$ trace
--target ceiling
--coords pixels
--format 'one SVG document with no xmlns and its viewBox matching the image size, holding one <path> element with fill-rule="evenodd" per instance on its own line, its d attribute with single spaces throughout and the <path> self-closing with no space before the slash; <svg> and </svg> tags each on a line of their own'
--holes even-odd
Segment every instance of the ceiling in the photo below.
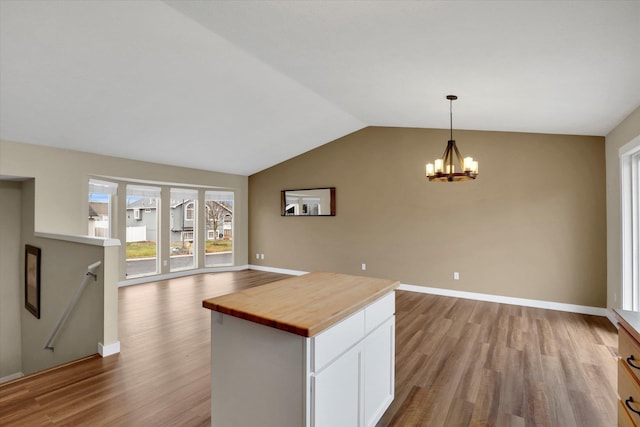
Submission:
<svg viewBox="0 0 640 427">
<path fill-rule="evenodd" d="M 640 1 L 188 1 L 105 1 L 0 1 L 0 138 L 167 164 L 246 175 L 251 174 L 367 126 L 449 128 L 448 93 L 460 96 L 453 104 L 453 128 L 604 136 L 640 104 Z"/>
</svg>

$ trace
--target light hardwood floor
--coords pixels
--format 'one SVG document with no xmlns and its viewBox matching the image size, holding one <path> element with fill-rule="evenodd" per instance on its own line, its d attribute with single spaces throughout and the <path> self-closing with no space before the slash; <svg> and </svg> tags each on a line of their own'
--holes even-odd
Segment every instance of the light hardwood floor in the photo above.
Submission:
<svg viewBox="0 0 640 427">
<path fill-rule="evenodd" d="M 378 426 L 614 426 L 616 414 L 616 331 L 606 318 L 397 291 L 397 329 L 396 398 Z M 105 358 L 96 357 L 0 386 L 0 425 L 204 426 L 210 424 L 209 333 L 209 311 L 200 306 L 203 299 L 277 280 L 287 276 L 253 271 L 201 275 L 124 288 L 119 290 L 121 354 Z"/>
</svg>

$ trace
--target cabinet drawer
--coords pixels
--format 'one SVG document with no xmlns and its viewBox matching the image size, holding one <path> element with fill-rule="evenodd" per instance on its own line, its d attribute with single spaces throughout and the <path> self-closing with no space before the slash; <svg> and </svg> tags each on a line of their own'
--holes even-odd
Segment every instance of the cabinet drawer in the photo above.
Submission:
<svg viewBox="0 0 640 427">
<path fill-rule="evenodd" d="M 365 315 L 363 309 L 316 336 L 312 340 L 312 348 L 311 371 L 316 372 L 364 338 Z"/>
<path fill-rule="evenodd" d="M 634 338 L 619 324 L 619 353 L 623 362 L 628 365 L 629 369 L 634 376 L 640 381 L 640 346 Z"/>
<path fill-rule="evenodd" d="M 635 427 L 635 426 L 627 411 L 623 402 L 619 400 L 618 403 L 618 427 Z"/>
<path fill-rule="evenodd" d="M 369 334 L 373 330 L 395 314 L 395 292 L 393 291 L 368 306 L 365 310 L 365 334 Z"/>
<path fill-rule="evenodd" d="M 618 391 L 620 399 L 625 408 L 625 412 L 627 412 L 635 425 L 640 425 L 640 386 L 635 378 L 631 373 L 626 363 L 621 359 L 618 364 Z M 630 406 L 633 410 L 629 410 Z M 638 411 L 637 413 L 633 411 Z"/>
</svg>

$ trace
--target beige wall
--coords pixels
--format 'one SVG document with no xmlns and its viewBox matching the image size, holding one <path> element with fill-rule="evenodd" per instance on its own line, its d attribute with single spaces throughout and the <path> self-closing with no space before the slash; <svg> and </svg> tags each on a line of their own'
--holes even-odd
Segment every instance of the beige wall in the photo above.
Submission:
<svg viewBox="0 0 640 427">
<path fill-rule="evenodd" d="M 0 292 L 2 299 L 0 303 L 0 365 L 0 377 L 14 374 L 15 368 L 27 374 L 94 353 L 99 342 L 106 345 L 117 343 L 117 281 L 124 278 L 125 247 L 103 247 L 35 237 L 33 232 L 86 235 L 87 227 L 87 207 L 88 179 L 92 176 L 117 177 L 122 182 L 147 182 L 162 183 L 164 187 L 177 186 L 213 187 L 233 191 L 235 195 L 234 264 L 247 265 L 248 232 L 247 177 L 136 161 L 54 148 L 4 141 L 0 141 L 0 193 L 3 210 L 0 219 L 2 226 Z M 43 250 L 42 282 L 43 316 L 39 321 L 24 309 L 24 298 L 22 294 L 24 251 L 25 242 L 39 247 Z M 55 353 L 42 349 L 48 335 L 83 277 L 87 266 L 98 260 L 103 261 L 101 280 L 87 287 L 82 296 L 82 300 L 74 310 L 58 340 Z M 19 194 L 13 194 L 15 185 L 2 180 L 8 176 L 36 178 L 21 184 Z M 4 317 L 17 318 L 18 322 L 10 333 Z M 124 221 L 113 226 L 122 233 L 115 237 L 124 241 Z M 12 239 L 18 241 L 19 251 L 15 251 Z M 122 268 L 106 268 L 115 263 Z M 15 348 L 16 338 L 21 345 Z M 10 203 L 16 199 L 21 203 Z M 12 350 L 4 352 L 10 345 Z M 16 283 L 19 289 L 16 297 Z"/>
<path fill-rule="evenodd" d="M 0 141 L 0 175 L 31 177 L 36 178 L 35 223 L 36 231 L 53 233 L 86 235 L 87 231 L 87 206 L 88 180 L 90 176 L 120 177 L 125 180 L 136 180 L 184 185 L 213 186 L 235 191 L 234 234 L 234 265 L 247 265 L 247 223 L 248 219 L 247 200 L 247 177 L 236 175 L 177 167 L 47 147 L 4 141 Z M 121 248 L 121 259 L 124 260 L 124 244 Z M 125 242 L 124 236 L 113 236 Z"/>
<path fill-rule="evenodd" d="M 20 232 L 21 226 L 21 183 L 17 182 L 0 181 L 0 335 L 0 379 L 22 372 L 21 331 L 21 323 L 20 318 L 23 305 L 23 290 L 20 280 L 20 273 L 16 267 L 19 263 L 22 249 Z"/>
<path fill-rule="evenodd" d="M 479 160 L 479 176 L 476 181 L 457 183 L 429 183 L 424 176 L 424 164 L 442 154 L 449 136 L 446 130 L 369 127 L 249 177 L 250 198 L 249 251 L 251 263 L 273 267 L 307 271 L 326 270 L 399 279 L 402 283 L 590 306 L 604 307 L 606 302 L 605 138 L 498 132 L 454 131 L 461 152 Z M 280 217 L 280 190 L 336 186 L 337 217 Z M 255 253 L 265 253 L 265 260 L 255 260 Z M 461 280 L 453 281 L 453 271 L 460 272 Z M 367 264 L 367 271 L 360 270 L 362 262 Z"/>
<path fill-rule="evenodd" d="M 43 347 L 58 320 L 85 276 L 87 266 L 97 261 L 104 263 L 103 248 L 99 246 L 93 246 L 45 238 L 35 237 L 33 228 L 34 208 L 34 179 L 22 183 L 21 240 L 23 244 L 20 253 L 19 267 L 24 265 L 24 244 L 30 244 L 41 249 L 41 293 L 40 320 L 24 309 L 24 294 L 21 295 L 21 312 L 22 373 L 29 374 L 97 353 L 98 343 L 103 341 L 104 295 L 104 282 L 102 274 L 98 274 L 98 280 L 89 282 L 59 333 L 54 345 L 55 351 L 44 350 Z M 24 270 L 20 268 L 19 284 L 24 284 Z"/>
<path fill-rule="evenodd" d="M 613 130 L 606 136 L 607 202 L 607 306 L 613 308 L 621 307 L 622 284 L 621 265 L 621 208 L 620 159 L 618 151 L 623 146 L 640 136 L 640 107 L 634 111 Z"/>
<path fill-rule="evenodd" d="M 61 240 L 68 237 L 35 235 L 33 225 L 34 217 L 35 183 L 33 179 L 20 182 L 0 181 L 0 308 L 0 380 L 39 371 L 96 353 L 100 344 L 117 344 L 117 278 L 118 246 L 103 247 L 106 242 L 100 239 L 86 239 L 92 242 L 79 243 Z M 24 244 L 28 244 L 41 248 L 41 311 L 39 320 L 25 309 L 24 290 Z M 67 321 L 62 328 L 54 345 L 55 352 L 43 349 L 45 342 L 76 291 L 85 277 L 87 266 L 97 261 L 103 262 L 96 272 L 97 280 L 91 281 L 81 294 Z"/>
</svg>

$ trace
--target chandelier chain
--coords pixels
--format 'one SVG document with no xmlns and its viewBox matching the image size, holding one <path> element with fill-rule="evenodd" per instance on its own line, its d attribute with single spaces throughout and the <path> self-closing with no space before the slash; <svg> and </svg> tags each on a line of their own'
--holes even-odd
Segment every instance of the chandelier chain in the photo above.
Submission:
<svg viewBox="0 0 640 427">
<path fill-rule="evenodd" d="M 453 140 L 452 133 L 452 99 L 448 99 L 450 100 L 450 140 Z"/>
</svg>

